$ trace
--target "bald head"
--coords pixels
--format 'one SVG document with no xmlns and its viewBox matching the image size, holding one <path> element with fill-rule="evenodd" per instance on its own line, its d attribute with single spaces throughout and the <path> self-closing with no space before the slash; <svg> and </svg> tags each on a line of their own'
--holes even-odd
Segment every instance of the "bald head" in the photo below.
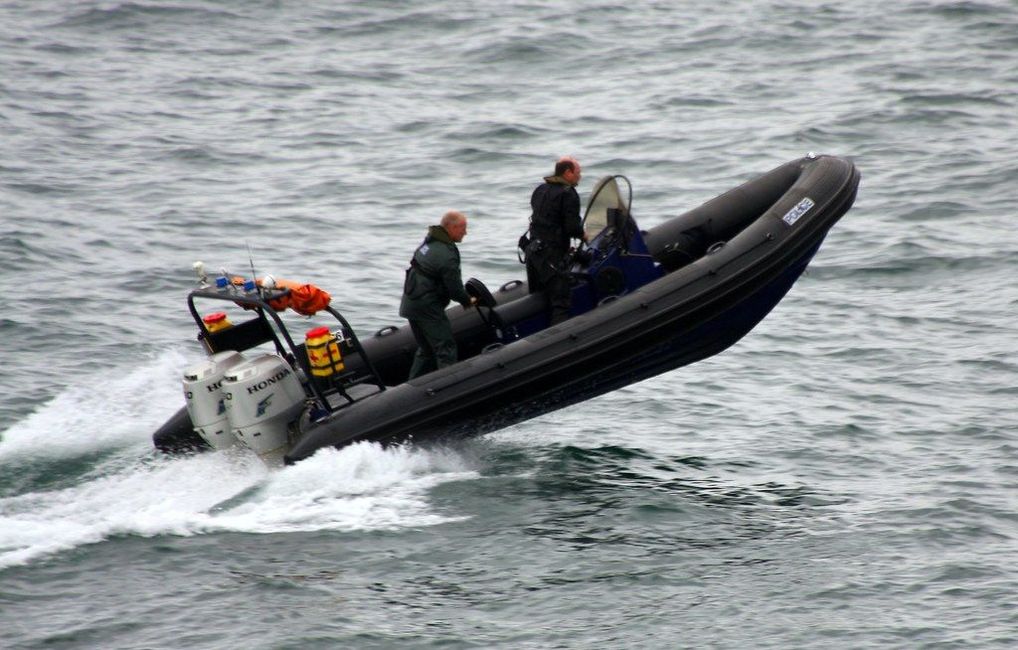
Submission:
<svg viewBox="0 0 1018 650">
<path fill-rule="evenodd" d="M 467 218 L 463 213 L 452 210 L 444 214 L 441 220 L 440 224 L 446 231 L 454 242 L 461 242 L 467 231 Z"/>
<path fill-rule="evenodd" d="M 561 177 L 574 186 L 579 183 L 581 176 L 581 167 L 579 162 L 572 156 L 563 156 L 556 162 L 554 174 Z"/>
</svg>

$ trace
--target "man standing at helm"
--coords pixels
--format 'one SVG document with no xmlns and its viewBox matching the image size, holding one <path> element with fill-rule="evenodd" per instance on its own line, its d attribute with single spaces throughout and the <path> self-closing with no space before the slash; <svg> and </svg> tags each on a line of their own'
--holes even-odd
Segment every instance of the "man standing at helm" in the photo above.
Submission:
<svg viewBox="0 0 1018 650">
<path fill-rule="evenodd" d="M 575 158 L 566 156 L 559 159 L 555 166 L 553 175 L 544 178 L 544 183 L 537 187 L 531 197 L 532 214 L 529 231 L 530 242 L 526 250 L 526 263 L 529 292 L 545 291 L 551 307 L 551 325 L 556 324 L 568 319 L 571 302 L 571 287 L 564 267 L 572 238 L 585 239 L 581 221 L 579 196 L 575 188 L 581 180 L 581 166 Z"/>
<path fill-rule="evenodd" d="M 443 216 L 439 225 L 429 227 L 427 235 L 414 254 L 406 274 L 399 315 L 408 319 L 413 334 L 418 345 L 409 377 L 411 379 L 428 372 L 454 364 L 457 360 L 457 347 L 445 308 L 454 299 L 466 308 L 476 301 L 467 294 L 461 278 L 460 257 L 456 243 L 461 242 L 467 231 L 466 215 L 456 211 L 449 211 Z"/>
</svg>

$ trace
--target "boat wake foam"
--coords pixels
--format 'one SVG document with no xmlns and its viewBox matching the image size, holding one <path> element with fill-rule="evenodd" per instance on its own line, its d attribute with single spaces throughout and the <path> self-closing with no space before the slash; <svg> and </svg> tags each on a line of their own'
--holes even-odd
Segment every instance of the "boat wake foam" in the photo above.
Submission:
<svg viewBox="0 0 1018 650">
<path fill-rule="evenodd" d="M 430 526 L 461 518 L 434 511 L 428 497 L 429 489 L 442 483 L 478 477 L 467 458 L 451 450 L 396 447 L 384 449 L 376 443 L 360 443 L 341 450 L 325 449 L 298 466 L 271 470 L 251 452 L 241 448 L 215 453 L 171 457 L 154 453 L 149 446 L 149 430 L 179 398 L 178 391 L 165 388 L 186 360 L 181 352 L 168 352 L 146 365 L 105 384 L 100 394 L 85 386 L 72 387 L 5 432 L 0 440 L 0 469 L 9 479 L 0 482 L 0 569 L 29 563 L 39 558 L 124 535 L 151 536 L 170 535 L 187 536 L 232 532 L 257 534 L 330 530 L 345 531 Z"/>
<path fill-rule="evenodd" d="M 168 350 L 131 368 L 114 368 L 81 379 L 21 421 L 0 433 L 0 464 L 34 458 L 60 458 L 75 457 L 127 446 L 149 446 L 150 429 L 179 407 L 180 395 L 179 370 L 188 363 L 189 357 L 182 350 Z"/>
<path fill-rule="evenodd" d="M 154 536 L 165 535 L 190 536 L 223 532 L 262 533 L 365 530 L 431 526 L 463 518 L 434 511 L 427 496 L 430 489 L 445 482 L 476 479 L 478 472 L 468 467 L 465 459 L 450 451 L 398 447 L 385 449 L 375 443 L 360 443 L 341 450 L 324 450 L 302 465 L 277 471 L 269 470 L 254 454 L 240 450 L 171 458 L 155 457 L 63 489 L 30 493 L 0 499 L 0 569 L 27 563 L 35 559 L 122 535 Z"/>
</svg>

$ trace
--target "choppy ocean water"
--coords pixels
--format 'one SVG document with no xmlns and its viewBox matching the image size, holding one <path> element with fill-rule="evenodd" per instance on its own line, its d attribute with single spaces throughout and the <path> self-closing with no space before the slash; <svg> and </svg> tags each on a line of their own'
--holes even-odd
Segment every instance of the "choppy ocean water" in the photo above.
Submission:
<svg viewBox="0 0 1018 650">
<path fill-rule="evenodd" d="M 0 2 L 0 263 L 6 306 L 0 323 L 0 646 L 15 648 L 335 648 L 1013 647 L 1018 641 L 1016 251 L 1013 217 L 1018 198 L 1018 9 L 1010 2 L 707 3 L 203 2 L 26 2 Z M 497 433 L 441 448 L 353 446 L 274 472 L 241 453 L 167 459 L 152 452 L 149 435 L 180 404 L 179 373 L 199 356 L 184 303 L 193 261 L 245 267 L 249 248 L 259 269 L 326 287 L 358 330 L 394 324 L 404 263 L 427 227 L 447 208 L 463 209 L 471 218 L 463 271 L 492 285 L 523 276 L 512 246 L 526 221 L 528 194 L 558 154 L 573 153 L 585 164 L 581 198 L 599 175 L 622 172 L 634 182 L 634 215 L 647 228 L 809 150 L 851 157 L 864 173 L 858 199 L 785 300 L 745 340 L 714 358 Z"/>
</svg>

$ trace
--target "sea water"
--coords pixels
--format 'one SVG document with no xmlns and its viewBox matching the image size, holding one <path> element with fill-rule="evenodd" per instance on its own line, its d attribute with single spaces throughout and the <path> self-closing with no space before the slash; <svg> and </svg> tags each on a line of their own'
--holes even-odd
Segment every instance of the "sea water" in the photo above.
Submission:
<svg viewBox="0 0 1018 650">
<path fill-rule="evenodd" d="M 723 648 L 1003 648 L 1018 645 L 1016 261 L 1018 181 L 1018 8 L 1009 1 L 807 2 L 312 2 L 17 0 L 0 3 L 0 357 L 0 646 L 7 648 Z M 171 458 L 152 451 L 151 433 L 182 405 L 181 372 L 201 356 L 185 303 L 194 261 L 318 284 L 362 334 L 395 324 L 404 267 L 426 229 L 448 209 L 464 210 L 471 222 L 461 249 L 465 274 L 493 286 L 525 276 L 513 248 L 529 217 L 529 194 L 559 155 L 574 154 L 583 163 L 582 199 L 599 176 L 624 173 L 633 183 L 633 215 L 647 229 L 808 151 L 851 157 L 863 173 L 858 199 L 785 300 L 746 339 L 716 357 L 502 431 L 446 446 L 326 450 L 292 467 L 272 471 L 242 450 Z"/>
</svg>

